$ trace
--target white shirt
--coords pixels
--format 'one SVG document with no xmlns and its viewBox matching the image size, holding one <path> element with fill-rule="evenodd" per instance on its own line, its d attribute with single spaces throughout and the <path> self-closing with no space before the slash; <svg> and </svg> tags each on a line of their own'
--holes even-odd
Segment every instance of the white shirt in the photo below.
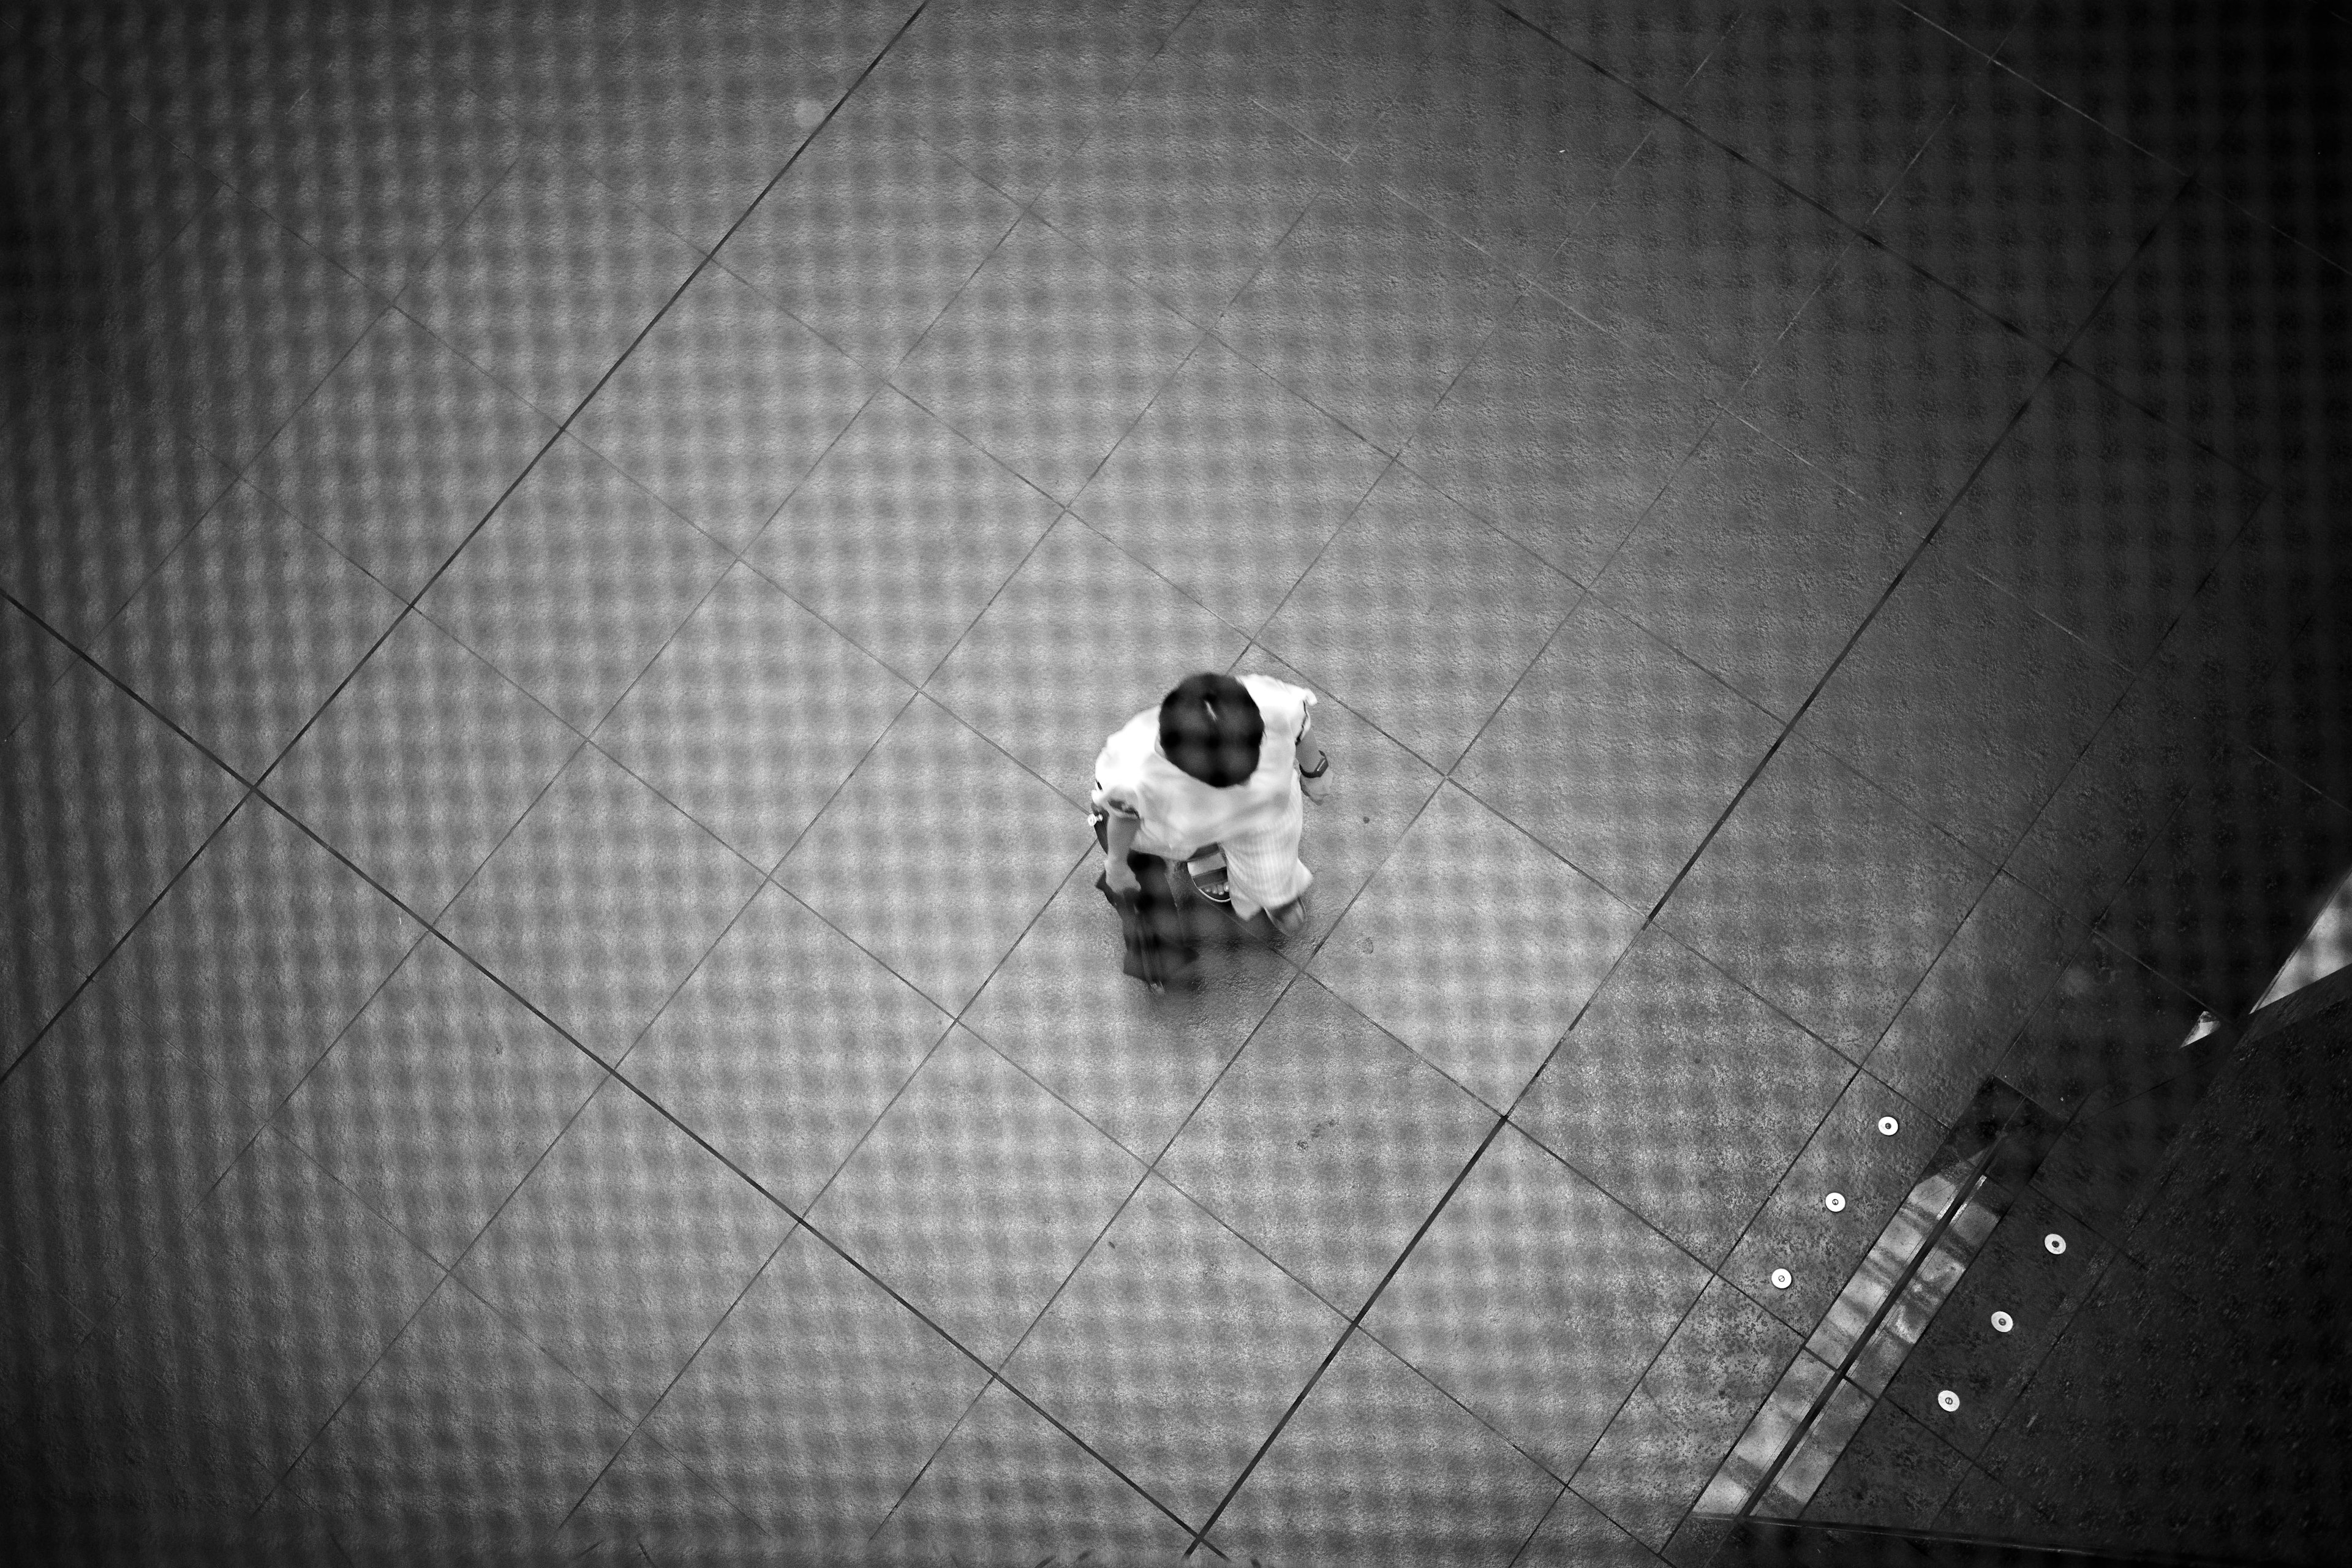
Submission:
<svg viewBox="0 0 2352 1568">
<path fill-rule="evenodd" d="M 1179 769 L 1158 751 L 1159 708 L 1146 709 L 1112 734 L 1097 758 L 1092 802 L 1098 810 L 1141 819 L 1134 847 L 1143 853 L 1173 859 L 1186 858 L 1210 844 L 1224 844 L 1230 853 L 1239 844 L 1268 835 L 1294 836 L 1300 794 L 1296 764 L 1296 744 L 1317 699 L 1307 689 L 1264 675 L 1241 676 L 1265 724 L 1256 768 L 1249 779 L 1227 789 L 1213 787 Z"/>
</svg>

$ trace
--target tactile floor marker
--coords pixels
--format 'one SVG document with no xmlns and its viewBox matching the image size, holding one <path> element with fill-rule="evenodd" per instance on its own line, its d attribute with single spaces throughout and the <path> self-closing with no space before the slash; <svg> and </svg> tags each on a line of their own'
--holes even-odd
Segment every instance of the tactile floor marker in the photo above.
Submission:
<svg viewBox="0 0 2352 1568">
<path fill-rule="evenodd" d="M 1704 1491 L 1694 1511 L 1705 1517 L 1793 1516 L 1801 1511 L 1961 1277 L 2048 1143 L 2014 1089 L 1990 1079 L 1905 1200 Z"/>
</svg>

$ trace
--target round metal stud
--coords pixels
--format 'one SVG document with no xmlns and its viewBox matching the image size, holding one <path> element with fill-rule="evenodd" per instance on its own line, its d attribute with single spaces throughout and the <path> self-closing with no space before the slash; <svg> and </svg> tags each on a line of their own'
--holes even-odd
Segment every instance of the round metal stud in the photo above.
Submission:
<svg viewBox="0 0 2352 1568">
<path fill-rule="evenodd" d="M 2014 1321 L 2007 1311 L 1997 1310 L 1990 1314 L 1991 1326 L 1999 1332 L 2006 1334 L 2014 1328 Z"/>
<path fill-rule="evenodd" d="M 1824 1197 L 1824 1205 L 1830 1213 L 1842 1213 L 1847 1205 L 1843 1194 L 1832 1192 Z"/>
<path fill-rule="evenodd" d="M 2046 1250 L 2053 1255 L 2062 1255 L 2066 1251 L 2067 1246 L 2066 1239 L 2063 1235 L 2053 1232 L 2044 1235 L 2043 1243 Z"/>
<path fill-rule="evenodd" d="M 1895 1117 L 1890 1115 L 1881 1117 L 1877 1124 L 1879 1131 L 1884 1135 L 1892 1136 L 1899 1131 L 1899 1122 Z"/>
<path fill-rule="evenodd" d="M 1780 1268 L 1773 1270 L 1770 1277 L 1771 1282 L 1776 1289 L 1786 1289 L 1790 1288 L 1792 1282 L 1792 1276 L 1788 1268 Z"/>
<path fill-rule="evenodd" d="M 1948 1389 L 1939 1392 L 1937 1395 L 1937 1404 L 1942 1410 L 1948 1413 L 1955 1413 L 1960 1408 L 1960 1399 L 1956 1392 Z"/>
</svg>

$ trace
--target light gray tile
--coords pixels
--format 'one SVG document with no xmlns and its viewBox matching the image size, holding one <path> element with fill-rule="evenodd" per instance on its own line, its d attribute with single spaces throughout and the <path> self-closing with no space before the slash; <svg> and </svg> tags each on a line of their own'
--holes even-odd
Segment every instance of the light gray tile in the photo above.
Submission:
<svg viewBox="0 0 2352 1568">
<path fill-rule="evenodd" d="M 1005 1369 L 1004 1376 L 1171 1510 L 1194 1526 L 1200 1525 L 1345 1331 L 1347 1321 L 1174 1189 L 1153 1177 L 1129 1201 Z"/>
<path fill-rule="evenodd" d="M 1091 839 L 1077 808 L 925 697 L 903 712 L 773 874 L 778 883 L 945 1008 L 959 1012 L 982 987 L 1050 899 Z"/>
<path fill-rule="evenodd" d="M 1003 1360 L 1143 1176 L 1142 1164 L 970 1034 L 958 1029 L 937 1049 L 866 1139 L 809 1214 L 812 1224 L 992 1366 Z"/>
<path fill-rule="evenodd" d="M 595 732 L 598 744 L 757 865 L 770 868 L 785 854 L 913 695 L 913 689 L 749 568 L 738 564 L 701 605 Z"/>
<path fill-rule="evenodd" d="M 437 938 L 420 942 L 278 1111 L 273 1124 L 444 1266 L 457 1262 L 604 1076 L 595 1064 Z"/>
<path fill-rule="evenodd" d="M 1516 1130 L 1506 1128 L 1485 1152 L 1364 1321 L 1369 1332 L 1560 1478 L 1574 1470 L 1706 1283 L 1706 1269 L 1633 1215 Z"/>
<path fill-rule="evenodd" d="M 1323 946 L 1308 973 L 1497 1110 L 1511 1105 L 1641 927 L 1643 916 L 1455 788 L 1443 788 Z"/>
<path fill-rule="evenodd" d="M 619 1083 L 607 1079 L 564 1130 L 455 1268 L 457 1277 L 622 1411 L 638 1418 L 649 1411 L 790 1231 L 793 1221 L 662 1114 Z"/>
<path fill-rule="evenodd" d="M 622 1061 L 622 1075 L 789 1206 L 804 1210 L 882 1114 L 948 1028 L 948 1015 L 777 888 L 764 887 Z"/>
</svg>

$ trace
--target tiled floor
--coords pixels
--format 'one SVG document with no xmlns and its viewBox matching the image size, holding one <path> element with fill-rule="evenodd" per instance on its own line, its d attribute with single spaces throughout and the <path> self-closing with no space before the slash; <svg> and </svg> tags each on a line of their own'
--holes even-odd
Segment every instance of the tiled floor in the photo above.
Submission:
<svg viewBox="0 0 2352 1568">
<path fill-rule="evenodd" d="M 2200 1010 L 2242 1011 L 2352 856 L 2343 632 L 2352 457 L 2340 7 L 1970 3 L 1490 0 L 635 0 L 154 5 L 16 6 L 0 28 L 9 193 L 0 574 L 0 1161 L 11 1521 L 64 1561 L 213 1546 L 241 1561 L 1160 1561 L 1521 1565 L 1704 1560 L 1689 1508 L 1983 1076 L 1998 1068 L 2059 1115 L 2147 1077 Z M 1313 919 L 1289 943 L 1219 932 L 1195 984 L 1156 999 L 1122 976 L 1081 806 L 1101 737 L 1197 668 L 1268 670 L 1313 687 L 1337 786 L 1307 816 Z M 2001 1514 L 1982 1474 L 1948 1518 Z"/>
</svg>

